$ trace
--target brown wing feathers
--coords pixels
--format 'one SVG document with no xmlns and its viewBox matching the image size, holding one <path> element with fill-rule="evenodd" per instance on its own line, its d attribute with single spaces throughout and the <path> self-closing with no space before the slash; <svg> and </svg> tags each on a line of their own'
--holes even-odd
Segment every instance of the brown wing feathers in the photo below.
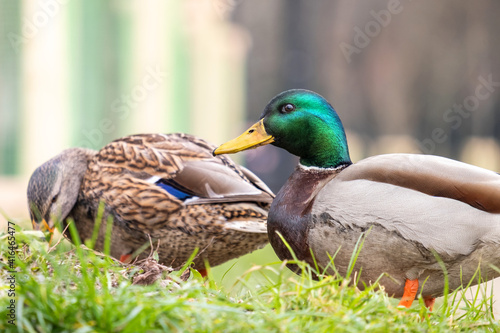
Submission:
<svg viewBox="0 0 500 333">
<path fill-rule="evenodd" d="M 255 187 L 234 162 L 226 157 L 214 158 L 211 153 L 214 147 L 200 139 L 184 134 L 149 134 L 132 136 L 113 141 L 101 150 L 90 164 L 84 180 L 85 193 L 92 198 L 103 199 L 123 220 L 139 222 L 136 226 L 140 228 L 140 221 L 152 225 L 167 221 L 170 215 L 184 207 L 184 202 L 148 180 L 152 177 L 170 179 L 200 198 L 196 204 L 223 202 L 251 201 L 269 204 L 272 200 L 272 195 Z"/>
</svg>

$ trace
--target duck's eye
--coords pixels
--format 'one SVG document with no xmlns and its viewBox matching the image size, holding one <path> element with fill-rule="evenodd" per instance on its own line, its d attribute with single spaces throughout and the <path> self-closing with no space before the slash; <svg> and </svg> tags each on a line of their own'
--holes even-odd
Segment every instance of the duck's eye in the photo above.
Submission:
<svg viewBox="0 0 500 333">
<path fill-rule="evenodd" d="M 52 199 L 51 204 L 53 204 L 57 201 L 58 197 L 58 194 L 56 194 Z"/>
<path fill-rule="evenodd" d="M 281 113 L 289 113 L 295 110 L 295 106 L 292 104 L 288 103 L 288 104 L 283 105 L 281 109 Z"/>
</svg>

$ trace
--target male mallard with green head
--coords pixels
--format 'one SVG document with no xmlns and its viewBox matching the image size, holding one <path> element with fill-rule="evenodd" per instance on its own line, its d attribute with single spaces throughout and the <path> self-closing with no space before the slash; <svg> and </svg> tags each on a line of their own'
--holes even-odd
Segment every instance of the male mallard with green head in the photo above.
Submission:
<svg viewBox="0 0 500 333">
<path fill-rule="evenodd" d="M 113 230 L 111 234 L 111 255 L 124 261 L 128 260 L 133 252 L 149 242 L 149 237 L 159 241 L 158 253 L 161 262 L 176 267 L 182 266 L 196 248 L 200 248 L 200 254 L 194 261 L 194 267 L 203 273 L 206 259 L 213 266 L 263 247 L 268 242 L 266 224 L 267 212 L 274 196 L 270 189 L 253 173 L 224 156 L 212 157 L 214 147 L 201 139 L 185 134 L 145 134 L 125 137 L 114 141 L 98 151 L 80 148 L 73 148 L 64 151 L 35 170 L 29 182 L 27 194 L 31 217 L 35 228 L 45 227 L 52 230 L 55 221 L 64 221 L 68 216 L 73 218 L 80 237 L 84 239 L 91 238 L 100 201 L 105 203 L 104 216 L 113 216 Z M 106 228 L 102 224 L 96 244 L 96 249 L 103 249 Z"/>
<path fill-rule="evenodd" d="M 359 288 L 363 288 L 363 283 L 375 282 L 383 273 L 380 283 L 389 295 L 402 298 L 400 304 L 409 307 L 420 291 L 427 306 L 432 307 L 435 298 L 443 294 L 445 280 L 443 271 L 434 253 L 442 260 L 447 271 L 450 290 L 455 289 L 470 280 L 480 264 L 482 278 L 491 279 L 500 275 L 491 265 L 500 266 L 500 174 L 443 157 L 414 154 L 393 154 L 374 156 L 353 164 L 350 159 L 347 142 L 343 126 L 335 110 L 322 96 L 308 90 L 288 90 L 274 97 L 265 108 L 260 121 L 237 138 L 222 145 L 213 154 L 232 153 L 267 144 L 272 144 L 300 157 L 300 163 L 276 196 L 269 213 L 268 228 L 270 242 L 280 259 L 293 259 L 277 233 L 279 232 L 289 244 L 298 258 L 314 265 L 310 249 L 320 267 L 328 267 L 331 256 L 335 255 L 335 267 L 341 274 L 345 274 L 357 241 L 363 233 L 367 232 L 363 247 L 354 267 L 360 277 Z"/>
</svg>

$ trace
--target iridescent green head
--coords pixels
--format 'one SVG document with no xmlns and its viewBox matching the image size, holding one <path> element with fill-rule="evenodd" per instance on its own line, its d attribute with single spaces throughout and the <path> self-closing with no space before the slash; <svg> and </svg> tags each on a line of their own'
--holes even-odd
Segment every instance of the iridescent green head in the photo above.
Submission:
<svg viewBox="0 0 500 333">
<path fill-rule="evenodd" d="M 340 119 L 331 105 L 320 95 L 308 90 L 295 89 L 283 92 L 274 97 L 265 108 L 260 121 L 254 125 L 239 137 L 222 145 L 213 153 L 217 154 L 231 153 L 270 143 L 300 157 L 300 161 L 302 165 L 329 168 L 351 163 L 344 129 Z"/>
</svg>

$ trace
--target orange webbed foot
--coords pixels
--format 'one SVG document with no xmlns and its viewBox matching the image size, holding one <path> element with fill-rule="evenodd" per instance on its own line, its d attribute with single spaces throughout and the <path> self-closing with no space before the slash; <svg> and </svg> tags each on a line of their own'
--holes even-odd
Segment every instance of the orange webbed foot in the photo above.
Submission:
<svg viewBox="0 0 500 333">
<path fill-rule="evenodd" d="M 437 300 L 433 297 L 424 297 L 424 303 L 426 307 L 427 307 L 429 311 L 432 311 L 434 306 L 435 300 Z"/>
<path fill-rule="evenodd" d="M 408 280 L 408 278 L 405 282 L 404 293 L 398 305 L 399 306 L 403 306 L 407 308 L 409 308 L 412 304 L 417 294 L 418 290 L 419 282 L 418 284 L 418 279 L 412 280 Z"/>
<path fill-rule="evenodd" d="M 120 262 L 125 263 L 129 263 L 132 256 L 132 254 L 122 254 L 120 257 Z"/>
<path fill-rule="evenodd" d="M 199 269 L 198 271 L 203 278 L 207 277 L 208 271 L 207 273 L 207 269 Z"/>
</svg>

